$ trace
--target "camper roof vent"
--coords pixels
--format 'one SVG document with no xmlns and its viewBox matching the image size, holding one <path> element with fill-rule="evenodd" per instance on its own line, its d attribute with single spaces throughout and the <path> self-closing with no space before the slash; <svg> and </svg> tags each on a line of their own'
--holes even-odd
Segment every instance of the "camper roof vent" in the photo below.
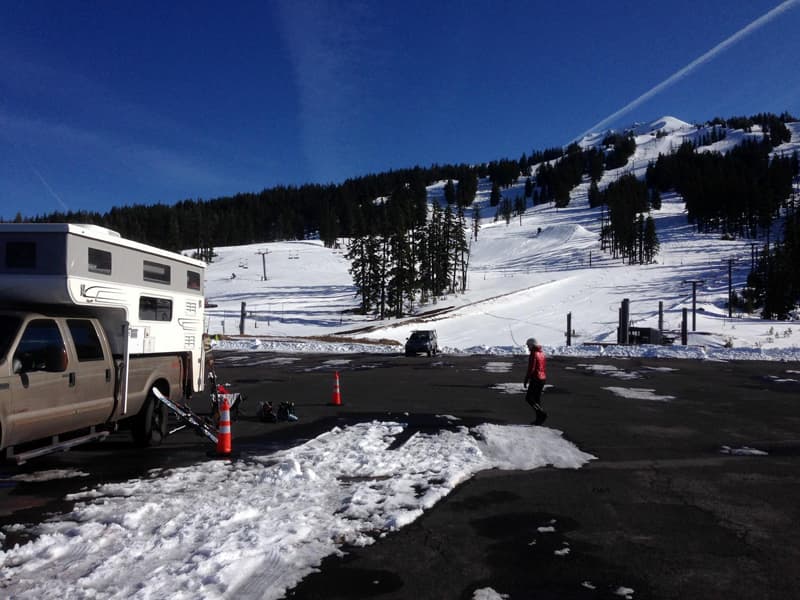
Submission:
<svg viewBox="0 0 800 600">
<path fill-rule="evenodd" d="M 80 226 L 86 229 L 94 232 L 98 234 L 104 234 L 112 237 L 121 238 L 121 235 L 117 232 L 113 230 L 97 225 L 93 224 L 81 224 Z"/>
</svg>

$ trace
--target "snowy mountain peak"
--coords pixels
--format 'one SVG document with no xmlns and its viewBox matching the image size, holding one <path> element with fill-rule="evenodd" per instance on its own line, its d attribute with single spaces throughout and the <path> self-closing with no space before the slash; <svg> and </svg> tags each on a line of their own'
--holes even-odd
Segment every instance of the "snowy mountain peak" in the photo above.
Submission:
<svg viewBox="0 0 800 600">
<path fill-rule="evenodd" d="M 693 130 L 694 126 L 676 117 L 665 115 L 660 118 L 647 123 L 635 123 L 621 130 L 609 129 L 602 131 L 589 133 L 580 138 L 577 142 L 580 147 L 585 149 L 600 146 L 609 135 L 615 133 L 631 133 L 635 136 L 667 135 L 672 133 Z"/>
<path fill-rule="evenodd" d="M 677 131 L 694 128 L 692 125 L 675 117 L 669 116 L 664 116 L 658 119 L 646 124 L 638 126 L 634 128 L 634 135 L 642 135 L 655 132 L 671 133 Z"/>
</svg>

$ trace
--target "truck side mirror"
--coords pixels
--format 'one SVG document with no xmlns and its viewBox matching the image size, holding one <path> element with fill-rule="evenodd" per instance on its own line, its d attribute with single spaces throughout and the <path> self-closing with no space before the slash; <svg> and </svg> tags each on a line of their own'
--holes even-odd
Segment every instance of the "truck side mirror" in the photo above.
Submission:
<svg viewBox="0 0 800 600">
<path fill-rule="evenodd" d="M 49 372 L 62 372 L 66 370 L 68 362 L 66 348 L 63 346 L 48 346 L 46 349 L 45 366 L 45 370 Z"/>
<path fill-rule="evenodd" d="M 23 351 L 15 353 L 12 364 L 15 374 L 24 374 L 36 370 L 34 358 L 32 353 Z"/>
</svg>

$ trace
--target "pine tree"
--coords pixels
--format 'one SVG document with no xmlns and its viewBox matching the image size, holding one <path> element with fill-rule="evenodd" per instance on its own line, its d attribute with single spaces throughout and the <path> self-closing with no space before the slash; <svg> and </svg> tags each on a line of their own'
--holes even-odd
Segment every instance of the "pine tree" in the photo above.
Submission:
<svg viewBox="0 0 800 600">
<path fill-rule="evenodd" d="M 392 265 L 391 260 L 391 250 L 390 239 L 386 234 L 378 238 L 378 251 L 372 257 L 371 263 L 377 274 L 377 299 L 378 315 L 381 320 L 386 318 L 388 310 L 389 272 Z"/>
<path fill-rule="evenodd" d="M 458 177 L 457 196 L 457 205 L 464 207 L 470 206 L 474 201 L 478 188 L 478 177 L 475 171 L 468 168 L 462 169 Z"/>
<path fill-rule="evenodd" d="M 524 196 L 517 195 L 514 200 L 514 208 L 513 206 L 514 213 L 520 217 L 520 225 L 522 225 L 522 216 L 526 209 L 526 204 Z"/>
<path fill-rule="evenodd" d="M 327 203 L 320 214 L 319 229 L 319 236 L 321 240 L 326 248 L 332 248 L 334 245 L 339 235 L 339 230 L 338 221 L 335 213 Z"/>
<path fill-rule="evenodd" d="M 480 210 L 477 206 L 473 210 L 473 222 L 472 227 L 473 237 L 476 242 L 478 238 L 478 234 L 480 227 L 480 221 L 481 217 Z"/>
<path fill-rule="evenodd" d="M 595 208 L 601 205 L 603 201 L 602 193 L 601 195 L 596 181 L 592 179 L 588 192 L 588 201 L 590 207 Z"/>
<path fill-rule="evenodd" d="M 423 261 L 427 261 L 430 272 L 429 291 L 434 301 L 445 292 L 448 284 L 448 277 L 449 267 L 448 262 L 449 256 L 447 250 L 447 232 L 445 226 L 445 213 L 434 204 L 432 213 L 427 230 L 427 252 Z"/>
<path fill-rule="evenodd" d="M 524 195 L 525 199 L 532 198 L 533 190 L 533 181 L 530 176 L 525 181 Z"/>
<path fill-rule="evenodd" d="M 347 252 L 344 257 L 350 261 L 350 266 L 349 271 L 353 280 L 357 295 L 361 297 L 360 312 L 363 314 L 368 314 L 372 308 L 372 300 L 374 295 L 372 289 L 372 275 L 370 260 L 370 256 L 374 248 L 373 240 L 366 236 L 353 237 L 348 244 Z"/>
<path fill-rule="evenodd" d="M 512 204 L 510 199 L 506 198 L 502 200 L 502 201 L 498 209 L 498 211 L 502 217 L 505 221 L 507 226 L 509 224 L 512 216 Z"/>
<path fill-rule="evenodd" d="M 397 232 L 392 236 L 389 244 L 390 250 L 390 266 L 388 270 L 387 295 L 389 310 L 390 314 L 397 318 L 404 316 L 404 308 L 407 303 L 410 307 L 413 301 L 416 282 L 415 278 L 414 259 L 411 249 L 410 236 L 403 232 Z"/>
<path fill-rule="evenodd" d="M 441 229 L 443 236 L 439 250 L 440 273 L 445 283 L 441 291 L 447 290 L 452 294 L 455 290 L 455 277 L 454 272 L 456 268 L 454 262 L 454 254 L 455 217 L 449 205 L 445 210 Z"/>
<path fill-rule="evenodd" d="M 490 196 L 490 206 L 494 207 L 499 206 L 501 199 L 500 185 L 493 181 Z"/>
<path fill-rule="evenodd" d="M 658 189 L 653 188 L 649 190 L 650 198 L 650 205 L 651 209 L 656 210 L 660 210 L 662 205 L 661 195 Z"/>
<path fill-rule="evenodd" d="M 603 174 L 604 166 L 604 160 L 603 153 L 597 149 L 593 148 L 585 151 L 586 153 L 587 170 L 591 181 L 595 182 L 599 181 Z"/>
<path fill-rule="evenodd" d="M 463 210 L 460 207 L 457 217 L 457 230 L 454 236 L 455 244 L 454 249 L 458 256 L 458 263 L 461 267 L 460 288 L 462 292 L 466 290 L 467 284 L 467 278 L 470 249 L 467 233 L 467 226 L 466 217 Z"/>
<path fill-rule="evenodd" d="M 633 260 L 630 262 L 636 262 L 639 264 L 644 264 L 644 250 L 645 226 L 644 215 L 640 213 L 637 217 L 636 222 L 636 237 L 635 246 L 633 254 Z"/>
<path fill-rule="evenodd" d="M 452 205 L 456 200 L 456 189 L 452 179 L 449 179 L 444 187 L 444 196 L 445 200 L 448 205 Z"/>
<path fill-rule="evenodd" d="M 417 269 L 415 284 L 420 293 L 420 304 L 426 304 L 431 294 L 433 283 L 432 263 L 430 260 L 430 237 L 429 239 L 427 228 L 423 229 L 415 247 L 415 263 L 419 265 Z"/>
<path fill-rule="evenodd" d="M 648 216 L 645 222 L 644 241 L 644 262 L 651 263 L 655 260 L 660 248 L 660 244 L 658 239 L 654 220 L 652 216 Z"/>
</svg>

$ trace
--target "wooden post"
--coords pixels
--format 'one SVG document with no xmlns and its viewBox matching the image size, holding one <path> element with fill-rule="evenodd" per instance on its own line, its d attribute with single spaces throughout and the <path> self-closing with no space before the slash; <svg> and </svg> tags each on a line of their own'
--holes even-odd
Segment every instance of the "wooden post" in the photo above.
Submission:
<svg viewBox="0 0 800 600">
<path fill-rule="evenodd" d="M 618 344 L 628 345 L 629 341 L 629 305 L 630 301 L 626 297 L 622 302 L 619 314 L 619 325 Z"/>
<path fill-rule="evenodd" d="M 572 320 L 571 312 L 567 314 L 567 347 L 571 346 L 572 321 Z"/>
<path fill-rule="evenodd" d="M 681 337 L 681 342 L 683 346 L 688 345 L 688 309 L 684 307 L 682 310 L 682 314 Z"/>
<path fill-rule="evenodd" d="M 732 267 L 733 259 L 729 257 L 728 262 L 728 312 L 729 318 L 732 318 L 733 288 L 732 290 Z"/>
</svg>

